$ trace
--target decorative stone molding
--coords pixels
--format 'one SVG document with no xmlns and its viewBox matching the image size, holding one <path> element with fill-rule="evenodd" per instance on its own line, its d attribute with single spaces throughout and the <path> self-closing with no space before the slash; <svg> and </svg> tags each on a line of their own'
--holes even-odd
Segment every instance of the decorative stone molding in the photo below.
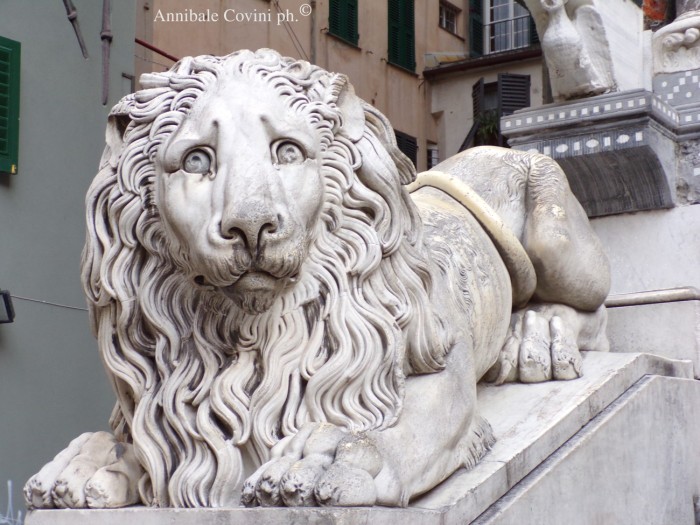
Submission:
<svg viewBox="0 0 700 525">
<path fill-rule="evenodd" d="M 502 120 L 501 129 L 512 147 L 551 156 L 564 168 L 573 191 L 590 217 L 637 211 L 673 207 L 676 202 L 676 180 L 677 166 L 675 137 L 681 134 L 690 134 L 700 130 L 700 111 L 678 110 L 665 102 L 656 94 L 643 90 L 620 92 L 568 103 L 518 111 Z"/>
<path fill-rule="evenodd" d="M 652 43 L 654 70 L 654 74 L 675 72 L 696 69 L 700 67 L 700 10 L 685 12 L 674 21 L 654 33 Z"/>
</svg>

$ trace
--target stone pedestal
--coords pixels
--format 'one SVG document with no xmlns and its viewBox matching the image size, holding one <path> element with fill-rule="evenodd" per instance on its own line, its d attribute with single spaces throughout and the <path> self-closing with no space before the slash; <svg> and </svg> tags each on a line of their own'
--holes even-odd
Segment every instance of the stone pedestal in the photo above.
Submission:
<svg viewBox="0 0 700 525">
<path fill-rule="evenodd" d="M 501 129 L 512 148 L 542 153 L 555 159 L 564 169 L 573 191 L 590 217 L 637 211 L 672 207 L 675 203 L 676 149 L 675 135 L 685 126 L 677 110 L 653 93 L 641 89 L 588 98 L 577 101 L 524 109 L 502 119 Z M 695 119 L 687 125 L 697 125 Z"/>
<path fill-rule="evenodd" d="M 169 525 L 346 524 L 367 523 L 393 525 L 397 523 L 424 525 L 477 523 L 495 525 L 513 524 L 688 523 L 693 510 L 692 499 L 700 485 L 700 470 L 695 447 L 700 437 L 700 384 L 692 380 L 692 365 L 688 362 L 673 361 L 644 354 L 620 353 L 589 353 L 584 356 L 584 377 L 578 380 L 530 385 L 479 386 L 479 400 L 482 413 L 491 422 L 498 440 L 490 453 L 472 471 L 459 471 L 442 484 L 404 509 L 381 508 L 223 509 L 184 510 L 132 508 L 117 510 L 61 510 L 29 512 L 26 525 L 72 525 L 137 523 L 147 525 Z"/>
<path fill-rule="evenodd" d="M 697 444 L 700 437 L 700 385 L 698 381 L 655 376 L 648 376 L 632 387 L 544 462 L 474 523 L 480 525 L 512 525 L 535 524 L 541 525 L 642 524 L 696 524 L 694 502 L 700 492 L 700 457 L 697 453 Z"/>
</svg>

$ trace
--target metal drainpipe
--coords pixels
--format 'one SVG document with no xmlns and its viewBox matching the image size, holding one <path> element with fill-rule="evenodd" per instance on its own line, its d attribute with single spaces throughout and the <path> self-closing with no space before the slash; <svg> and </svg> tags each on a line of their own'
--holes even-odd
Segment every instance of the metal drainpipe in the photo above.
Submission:
<svg viewBox="0 0 700 525">
<path fill-rule="evenodd" d="M 311 18 L 310 41 L 310 62 L 315 65 L 317 61 L 317 57 L 316 56 L 317 52 L 316 39 L 317 35 L 316 34 L 317 21 L 316 16 L 316 0 L 310 0 L 311 12 Z"/>
</svg>

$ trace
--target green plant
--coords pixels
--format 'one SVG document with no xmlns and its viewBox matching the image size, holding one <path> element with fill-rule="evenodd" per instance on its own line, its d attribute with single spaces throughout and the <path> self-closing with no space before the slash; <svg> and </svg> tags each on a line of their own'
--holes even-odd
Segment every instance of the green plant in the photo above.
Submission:
<svg viewBox="0 0 700 525">
<path fill-rule="evenodd" d="M 483 111 L 475 118 L 479 125 L 477 132 L 477 138 L 481 144 L 489 144 L 497 142 L 498 135 L 500 130 L 500 115 L 496 109 L 491 109 Z"/>
</svg>

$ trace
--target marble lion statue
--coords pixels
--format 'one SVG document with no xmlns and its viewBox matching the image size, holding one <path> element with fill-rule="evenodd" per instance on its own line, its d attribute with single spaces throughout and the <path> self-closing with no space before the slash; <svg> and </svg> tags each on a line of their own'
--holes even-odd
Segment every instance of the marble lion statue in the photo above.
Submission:
<svg viewBox="0 0 700 525">
<path fill-rule="evenodd" d="M 82 262 L 82 276 L 98 346 L 117 397 L 108 432 L 83 433 L 26 483 L 25 494 L 30 508 L 102 508 L 141 504 L 158 507 L 369 505 L 406 506 L 412 498 L 433 488 L 459 468 L 474 466 L 495 441 L 488 423 L 477 412 L 476 383 L 489 372 L 497 382 L 569 379 L 581 375 L 581 350 L 606 350 L 604 301 L 609 287 L 608 263 L 560 168 L 548 157 L 498 148 L 474 148 L 417 177 L 412 163 L 398 150 L 391 125 L 380 112 L 356 96 L 346 77 L 268 50 L 183 59 L 169 71 L 142 77 L 143 90 L 124 98 L 111 110 L 101 167 L 87 194 L 87 239 Z"/>
</svg>

